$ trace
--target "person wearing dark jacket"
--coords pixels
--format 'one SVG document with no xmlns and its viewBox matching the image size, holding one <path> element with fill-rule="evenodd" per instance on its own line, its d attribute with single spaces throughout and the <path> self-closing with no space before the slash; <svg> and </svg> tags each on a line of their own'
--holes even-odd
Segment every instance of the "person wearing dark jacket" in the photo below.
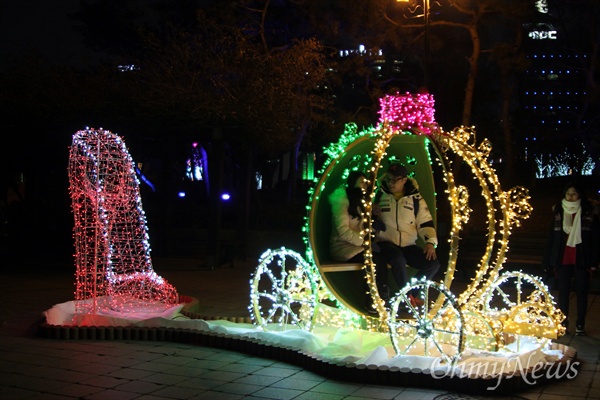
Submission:
<svg viewBox="0 0 600 400">
<path fill-rule="evenodd" d="M 589 282 L 591 271 L 597 268 L 600 261 L 600 222 L 585 194 L 583 186 L 578 182 L 572 181 L 565 187 L 562 198 L 553 208 L 553 218 L 546 251 L 544 258 L 544 267 L 554 268 L 558 290 L 558 306 L 566 317 L 562 324 L 568 329 L 569 303 L 572 277 L 575 279 L 575 291 L 577 298 L 577 306 L 576 335 L 585 335 L 585 320 L 588 303 L 587 296 Z"/>
</svg>

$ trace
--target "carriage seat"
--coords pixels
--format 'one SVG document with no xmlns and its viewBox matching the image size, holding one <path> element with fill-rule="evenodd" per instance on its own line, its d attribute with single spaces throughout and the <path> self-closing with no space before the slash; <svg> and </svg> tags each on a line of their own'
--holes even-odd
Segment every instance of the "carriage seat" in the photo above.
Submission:
<svg viewBox="0 0 600 400">
<path fill-rule="evenodd" d="M 332 272 L 353 271 L 357 271 L 363 268 L 363 263 L 348 263 L 340 261 L 329 261 L 331 262 L 321 263 L 320 268 L 321 272 Z"/>
</svg>

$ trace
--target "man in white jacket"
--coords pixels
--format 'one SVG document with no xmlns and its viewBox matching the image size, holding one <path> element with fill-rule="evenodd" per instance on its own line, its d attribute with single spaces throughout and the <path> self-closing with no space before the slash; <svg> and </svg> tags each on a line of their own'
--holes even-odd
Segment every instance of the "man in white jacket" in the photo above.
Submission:
<svg viewBox="0 0 600 400">
<path fill-rule="evenodd" d="M 376 237 L 382 253 L 392 267 L 392 273 L 400 289 L 408 283 L 407 270 L 407 265 L 417 269 L 416 278 L 432 279 L 437 272 L 440 266 L 436 253 L 438 241 L 433 220 L 426 202 L 419 193 L 418 184 L 413 178 L 408 177 L 407 169 L 399 163 L 393 163 L 388 168 L 383 178 L 382 183 L 374 198 L 373 213 L 379 217 L 380 227 Z M 416 243 L 419 236 L 425 241 L 425 248 L 420 248 Z M 411 302 L 418 305 L 422 302 L 411 294 Z"/>
</svg>

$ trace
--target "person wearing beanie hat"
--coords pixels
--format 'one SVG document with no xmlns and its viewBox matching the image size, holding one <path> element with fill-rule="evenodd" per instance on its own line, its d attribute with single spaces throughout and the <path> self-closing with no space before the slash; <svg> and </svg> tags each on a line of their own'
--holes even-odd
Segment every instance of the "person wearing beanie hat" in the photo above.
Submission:
<svg viewBox="0 0 600 400">
<path fill-rule="evenodd" d="M 406 167 L 399 163 L 391 163 L 386 171 L 386 176 L 391 176 L 395 178 L 401 178 L 406 177 L 408 176 L 408 172 Z"/>
<path fill-rule="evenodd" d="M 392 163 L 388 166 L 374 199 L 373 212 L 386 227 L 377 232 L 376 241 L 382 253 L 392 267 L 392 273 L 400 289 L 408 283 L 407 265 L 417 269 L 415 279 L 425 278 L 431 280 L 439 269 L 440 265 L 436 252 L 438 241 L 433 219 L 425 199 L 420 195 L 417 181 L 408 176 L 407 168 L 399 163 Z M 409 297 L 414 305 L 419 305 L 423 302 L 411 293 Z M 419 236 L 425 241 L 425 249 L 421 248 L 416 244 Z"/>
</svg>

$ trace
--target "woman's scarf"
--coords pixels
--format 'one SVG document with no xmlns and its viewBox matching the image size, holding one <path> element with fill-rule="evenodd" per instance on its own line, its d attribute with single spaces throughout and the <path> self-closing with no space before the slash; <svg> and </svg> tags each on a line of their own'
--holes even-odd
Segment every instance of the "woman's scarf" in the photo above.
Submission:
<svg viewBox="0 0 600 400">
<path fill-rule="evenodd" d="M 565 199 L 562 200 L 563 214 L 563 230 L 568 236 L 566 245 L 570 247 L 574 247 L 582 242 L 581 231 L 581 200 L 574 201 L 570 202 Z"/>
</svg>

